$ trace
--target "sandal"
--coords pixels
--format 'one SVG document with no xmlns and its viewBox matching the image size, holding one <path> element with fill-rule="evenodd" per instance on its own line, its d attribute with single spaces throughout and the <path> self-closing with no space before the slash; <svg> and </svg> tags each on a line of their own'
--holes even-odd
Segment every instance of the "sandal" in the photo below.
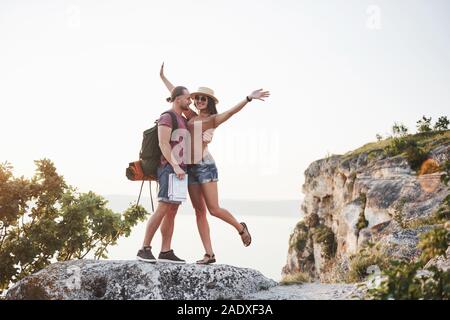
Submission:
<svg viewBox="0 0 450 320">
<path fill-rule="evenodd" d="M 244 246 L 248 247 L 251 243 L 251 241 L 252 239 L 246 224 L 243 222 L 239 223 L 243 226 L 243 228 L 241 232 L 239 232 L 239 236 L 240 235 L 243 242 Z"/>
<path fill-rule="evenodd" d="M 216 254 L 212 254 L 212 256 L 208 254 L 205 254 L 203 259 L 196 262 L 198 264 L 204 265 L 211 264 L 216 262 L 215 255 Z"/>
</svg>

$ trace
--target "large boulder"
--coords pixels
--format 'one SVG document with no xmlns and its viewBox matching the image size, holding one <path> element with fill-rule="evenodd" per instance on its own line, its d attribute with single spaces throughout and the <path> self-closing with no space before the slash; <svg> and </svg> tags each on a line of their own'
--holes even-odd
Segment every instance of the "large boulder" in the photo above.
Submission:
<svg viewBox="0 0 450 320">
<path fill-rule="evenodd" d="M 182 300 L 225 299 L 238 299 L 246 295 L 255 293 L 261 290 L 266 290 L 277 285 L 276 282 L 265 277 L 259 272 L 255 270 L 224 265 L 214 265 L 204 266 L 192 264 L 179 265 L 167 264 L 152 264 L 136 261 L 82 260 L 55 263 L 40 271 L 23 279 L 14 285 L 7 293 L 6 299 L 14 300 L 18 299 L 71 300 L 93 300 L 106 299 L 137 300 L 141 299 L 150 300 L 160 300 L 173 299 Z"/>
</svg>

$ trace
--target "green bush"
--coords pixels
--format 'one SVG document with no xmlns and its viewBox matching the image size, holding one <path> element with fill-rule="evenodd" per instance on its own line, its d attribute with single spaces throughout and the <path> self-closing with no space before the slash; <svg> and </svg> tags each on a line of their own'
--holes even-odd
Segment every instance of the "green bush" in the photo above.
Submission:
<svg viewBox="0 0 450 320">
<path fill-rule="evenodd" d="M 436 122 L 434 126 L 434 130 L 439 131 L 443 131 L 448 130 L 448 125 L 449 127 L 450 122 L 447 117 L 448 116 L 443 116 L 439 117 L 437 122 Z"/>
<path fill-rule="evenodd" d="M 377 266 L 381 270 L 385 269 L 389 264 L 389 260 L 385 252 L 382 250 L 380 245 L 369 242 L 363 247 L 359 250 L 357 254 L 353 255 L 350 259 L 349 270 L 346 281 L 349 282 L 358 282 L 363 280 L 369 275 L 368 272 L 369 267 L 373 266 Z"/>
<path fill-rule="evenodd" d="M 417 129 L 419 133 L 427 132 L 431 132 L 432 131 L 431 124 L 431 119 L 433 118 L 427 118 L 424 116 L 418 121 L 417 122 Z"/>
<path fill-rule="evenodd" d="M 92 192 L 78 194 L 74 188 L 67 185 L 62 176 L 58 175 L 54 166 L 50 160 L 35 161 L 37 167 L 36 172 L 32 179 L 18 178 L 13 177 L 12 166 L 7 163 L 0 165 L 0 292 L 8 288 L 10 284 L 45 267 L 56 260 L 61 261 L 84 258 L 89 252 L 93 252 L 95 258 L 107 258 L 107 246 L 116 244 L 119 237 L 129 235 L 133 226 L 139 221 L 143 220 L 147 214 L 144 208 L 133 206 L 126 210 L 124 214 L 115 213 L 106 207 L 107 201 Z"/>
<path fill-rule="evenodd" d="M 439 227 L 434 229 L 427 232 L 420 236 L 418 247 L 422 252 L 421 256 L 421 260 L 424 264 L 434 257 L 443 255 L 444 257 L 447 249 L 450 245 L 450 232 L 444 228 Z"/>
<path fill-rule="evenodd" d="M 448 300 L 450 296 L 450 272 L 441 270 L 435 267 L 430 268 L 421 274 L 418 271 L 422 268 L 422 263 L 417 263 L 392 261 L 391 266 L 382 272 L 382 278 L 379 286 L 369 289 L 367 293 L 367 298 L 386 300 L 390 299 L 401 300 L 416 300 L 420 299 L 433 300 Z"/>
<path fill-rule="evenodd" d="M 402 137 L 407 135 L 409 130 L 404 124 L 395 122 L 392 128 L 392 132 L 394 136 L 398 137 Z"/>
<path fill-rule="evenodd" d="M 328 227 L 324 225 L 321 225 L 315 229 L 313 234 L 314 240 L 317 243 L 321 244 L 322 246 L 323 253 L 326 258 L 331 258 L 335 256 L 337 248 L 337 242 L 334 234 L 332 230 Z"/>
<path fill-rule="evenodd" d="M 445 271 L 433 266 L 423 270 L 424 266 L 429 260 L 438 256 L 445 256 L 449 243 L 449 231 L 439 227 L 424 234 L 420 237 L 420 241 L 417 247 L 422 250 L 422 254 L 418 262 L 404 261 L 389 261 L 389 267 L 382 271 L 379 285 L 369 289 L 367 293 L 367 298 L 378 299 L 397 299 L 402 300 L 407 299 L 448 300 L 450 297 L 450 270 Z"/>
<path fill-rule="evenodd" d="M 428 153 L 423 150 L 423 148 L 419 147 L 418 142 L 411 137 L 393 137 L 388 145 L 384 149 L 386 155 L 390 156 L 394 156 L 404 154 L 410 166 L 413 170 L 418 171 L 423 162 L 428 159 Z"/>
<path fill-rule="evenodd" d="M 309 236 L 309 230 L 304 221 L 300 221 L 302 222 L 297 223 L 294 233 L 291 236 L 289 242 L 289 247 L 291 248 L 295 248 L 298 252 L 302 252 L 306 246 Z"/>
<path fill-rule="evenodd" d="M 357 233 L 358 234 L 362 229 L 366 228 L 369 224 L 368 220 L 366 220 L 364 212 L 365 210 L 367 199 L 367 197 L 365 193 L 360 193 L 361 210 L 360 211 L 358 220 L 356 225 Z"/>
<path fill-rule="evenodd" d="M 445 173 L 441 176 L 441 181 L 447 186 L 450 179 L 450 161 L 447 160 L 447 161 L 442 164 L 440 170 L 441 171 Z"/>
<path fill-rule="evenodd" d="M 428 153 L 418 146 L 418 143 L 414 140 L 408 140 L 407 145 L 405 149 L 406 157 L 410 166 L 413 170 L 418 171 L 420 168 L 423 162 L 428 159 L 429 156 Z"/>
</svg>

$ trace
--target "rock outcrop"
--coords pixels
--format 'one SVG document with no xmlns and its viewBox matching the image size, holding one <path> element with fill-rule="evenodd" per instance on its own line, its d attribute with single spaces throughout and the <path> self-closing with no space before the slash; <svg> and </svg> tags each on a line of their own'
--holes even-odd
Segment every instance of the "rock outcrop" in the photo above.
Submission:
<svg viewBox="0 0 450 320">
<path fill-rule="evenodd" d="M 416 247 L 420 234 L 434 227 L 425 223 L 415 223 L 431 217 L 449 194 L 449 188 L 441 182 L 442 172 L 420 174 L 412 169 L 406 158 L 401 155 L 390 157 L 386 156 L 382 149 L 374 149 L 368 152 L 359 152 L 354 154 L 336 155 L 312 163 L 305 172 L 305 181 L 302 190 L 305 195 L 301 208 L 303 219 L 296 227 L 290 239 L 290 245 L 286 266 L 282 269 L 285 275 L 303 273 L 314 279 L 318 279 L 324 282 L 335 282 L 344 281 L 349 269 L 350 260 L 363 247 L 368 243 L 379 244 L 385 254 L 392 258 L 414 259 L 419 253 Z M 430 149 L 427 165 L 438 166 L 449 160 L 450 142 L 448 133 Z"/>
<path fill-rule="evenodd" d="M 7 292 L 6 299 L 19 299 L 98 300 L 102 299 L 113 300 L 182 300 L 225 299 L 239 299 L 246 295 L 254 294 L 262 290 L 267 290 L 277 285 L 276 282 L 265 277 L 259 272 L 255 270 L 235 267 L 227 265 L 217 265 L 203 266 L 192 264 L 181 265 L 163 264 L 152 264 L 136 261 L 82 260 L 55 263 L 40 271 L 19 281 Z"/>
</svg>

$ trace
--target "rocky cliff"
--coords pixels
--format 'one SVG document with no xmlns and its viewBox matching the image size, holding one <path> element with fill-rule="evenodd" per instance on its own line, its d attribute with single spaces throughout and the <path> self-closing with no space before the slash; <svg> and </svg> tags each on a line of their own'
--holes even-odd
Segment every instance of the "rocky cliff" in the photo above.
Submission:
<svg viewBox="0 0 450 320">
<path fill-rule="evenodd" d="M 326 282 L 348 281 L 354 258 L 366 247 L 377 248 L 382 255 L 392 258 L 414 259 L 419 253 L 416 247 L 420 234 L 432 228 L 433 218 L 443 201 L 449 194 L 449 188 L 440 181 L 442 173 L 438 168 L 449 160 L 450 142 L 450 133 L 446 132 L 430 136 L 421 135 L 423 149 L 427 148 L 428 159 L 422 162 L 416 170 L 412 169 L 410 160 L 404 153 L 393 156 L 386 155 L 386 149 L 382 142 L 368 145 L 344 155 L 336 155 L 313 162 L 305 172 L 305 182 L 302 188 L 305 197 L 301 207 L 303 219 L 296 227 L 290 239 L 290 245 L 286 265 L 283 269 L 283 275 L 303 274 L 308 277 Z"/>
<path fill-rule="evenodd" d="M 262 290 L 267 290 L 277 285 L 276 282 L 265 277 L 258 271 L 225 265 L 218 265 L 202 266 L 193 264 L 177 265 L 159 263 L 153 264 L 135 261 L 79 260 L 54 264 L 16 283 L 7 293 L 6 299 L 14 300 L 18 299 L 71 300 L 169 300 L 238 299 L 246 295 L 255 294 Z"/>
</svg>

